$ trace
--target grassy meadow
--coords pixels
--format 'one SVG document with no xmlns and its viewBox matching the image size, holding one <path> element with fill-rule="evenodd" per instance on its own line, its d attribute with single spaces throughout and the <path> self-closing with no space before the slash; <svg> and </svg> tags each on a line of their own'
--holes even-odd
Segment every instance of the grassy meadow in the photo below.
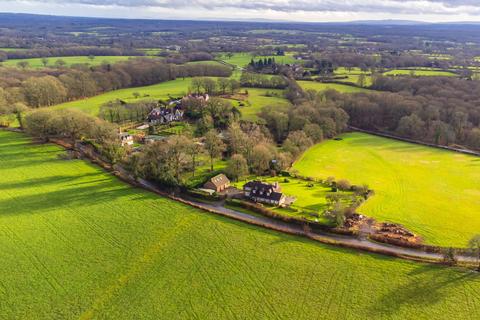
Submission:
<svg viewBox="0 0 480 320">
<path fill-rule="evenodd" d="M 249 88 L 242 88 L 241 91 L 242 92 L 248 91 L 248 97 L 243 102 L 244 106 L 239 106 L 239 102 L 232 100 L 233 105 L 238 107 L 242 114 L 242 119 L 250 121 L 254 121 L 258 120 L 258 115 L 264 107 L 269 106 L 273 106 L 277 108 L 286 108 L 292 104 L 283 96 L 284 92 L 283 90 L 273 89 Z"/>
<path fill-rule="evenodd" d="M 340 67 L 335 70 L 335 75 L 337 76 L 348 77 L 343 79 L 338 79 L 337 81 L 348 83 L 358 84 L 360 75 L 362 74 L 365 75 L 365 79 L 364 86 L 367 87 L 372 85 L 372 80 L 371 73 L 368 71 L 362 71 L 360 68 L 356 67 L 348 69 L 344 67 Z"/>
<path fill-rule="evenodd" d="M 167 99 L 169 95 L 176 96 L 182 96 L 187 93 L 191 82 L 191 78 L 181 78 L 174 80 L 165 82 L 149 86 L 121 89 L 108 92 L 100 95 L 85 99 L 64 103 L 51 108 L 60 109 L 75 108 L 91 114 L 98 115 L 101 105 L 112 100 L 119 99 L 129 102 L 131 102 L 143 99 Z M 135 92 L 140 93 L 141 97 L 137 99 L 133 96 Z"/>
<path fill-rule="evenodd" d="M 391 76 L 409 76 L 413 74 L 415 76 L 437 76 L 450 77 L 454 77 L 459 76 L 453 72 L 447 71 L 438 70 L 410 69 L 412 70 L 406 69 L 396 69 L 385 72 L 384 75 Z"/>
<path fill-rule="evenodd" d="M 232 57 L 230 58 L 223 54 L 218 58 L 223 61 L 232 65 L 234 65 L 240 68 L 246 67 L 250 63 L 252 58 L 256 60 L 267 58 L 275 58 L 276 63 L 285 64 L 294 63 L 298 62 L 293 56 L 292 54 L 287 54 L 284 56 L 256 56 L 255 59 L 251 53 L 234 53 Z"/>
<path fill-rule="evenodd" d="M 296 82 L 300 85 L 302 89 L 306 90 L 310 90 L 323 91 L 331 89 L 335 90 L 341 93 L 351 93 L 366 92 L 369 90 L 368 89 L 335 83 L 324 83 L 312 81 L 298 81 Z"/>
<path fill-rule="evenodd" d="M 93 60 L 88 56 L 72 56 L 70 57 L 48 57 L 48 62 L 47 67 L 54 67 L 57 60 L 63 60 L 66 66 L 70 66 L 76 64 L 102 65 L 104 62 L 112 64 L 118 62 L 125 61 L 131 58 L 139 58 L 135 56 L 95 56 Z M 30 58 L 28 59 L 10 59 L 1 63 L 5 66 L 16 67 L 19 62 L 24 61 L 29 63 L 29 68 L 44 68 L 42 58 Z"/>
<path fill-rule="evenodd" d="M 475 319 L 480 317 L 480 277 L 476 273 L 409 262 L 330 246 L 252 226 L 203 212 L 128 186 L 95 166 L 80 160 L 62 160 L 57 156 L 64 151 L 55 145 L 32 145 L 29 139 L 20 134 L 0 131 L 0 240 L 2 247 L 0 254 L 0 319 L 215 319 L 237 318 L 248 319 L 373 319 Z"/>
<path fill-rule="evenodd" d="M 347 179 L 355 184 L 368 184 L 376 194 L 360 207 L 359 212 L 382 221 L 390 221 L 399 223 L 423 237 L 426 243 L 436 245 L 465 247 L 472 236 L 480 232 L 480 159 L 476 157 L 359 133 L 341 135 L 342 141 L 328 140 L 309 149 L 293 166 L 303 175 L 325 178 L 331 175 L 338 179 Z"/>
<path fill-rule="evenodd" d="M 122 89 L 112 91 L 96 96 L 80 100 L 73 101 L 53 106 L 54 109 L 60 109 L 75 108 L 94 115 L 98 114 L 101 106 L 107 102 L 117 99 L 123 100 L 129 102 L 139 101 L 142 99 L 166 99 L 170 96 L 178 97 L 188 93 L 192 78 L 181 78 L 174 80 L 165 82 L 149 86 Z M 238 107 L 242 114 L 242 118 L 246 120 L 255 121 L 258 119 L 257 115 L 263 107 L 270 105 L 278 107 L 285 107 L 290 105 L 289 101 L 283 97 L 283 90 L 248 88 L 242 88 L 241 92 L 248 91 L 248 96 L 243 102 L 245 106 L 239 106 L 239 101 L 230 99 L 233 105 Z M 134 98 L 133 93 L 141 93 L 139 98 Z M 267 96 L 267 93 L 273 93 L 277 96 Z"/>
</svg>

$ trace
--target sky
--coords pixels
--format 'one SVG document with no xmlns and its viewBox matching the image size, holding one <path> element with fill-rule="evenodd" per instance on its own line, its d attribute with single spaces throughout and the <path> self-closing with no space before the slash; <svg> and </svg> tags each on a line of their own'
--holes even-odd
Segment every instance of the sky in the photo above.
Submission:
<svg viewBox="0 0 480 320">
<path fill-rule="evenodd" d="M 384 20 L 388 19 L 403 20 L 411 20 L 433 22 L 471 21 L 480 22 L 480 0 L 32 0 L 28 1 L 0 0 L 0 12 L 10 12 L 95 17 L 128 18 L 168 19 L 176 19 L 253 20 L 276 20 L 314 22 L 332 22 L 362 20 Z"/>
</svg>

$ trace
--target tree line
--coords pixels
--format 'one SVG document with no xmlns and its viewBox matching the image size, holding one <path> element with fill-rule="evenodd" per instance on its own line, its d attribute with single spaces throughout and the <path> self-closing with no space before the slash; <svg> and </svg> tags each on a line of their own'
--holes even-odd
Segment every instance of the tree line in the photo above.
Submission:
<svg viewBox="0 0 480 320">
<path fill-rule="evenodd" d="M 404 137 L 441 145 L 459 144 L 475 149 L 480 149 L 480 83 L 476 81 L 470 81 L 446 77 L 402 78 L 380 77 L 374 79 L 373 88 L 384 92 L 360 93 L 349 95 L 330 91 L 325 93 L 328 99 L 339 106 L 349 114 L 351 125 L 368 130 L 388 132 Z"/>
<path fill-rule="evenodd" d="M 110 163 L 115 163 L 123 158 L 124 154 L 124 149 L 121 145 L 118 134 L 118 130 L 117 126 L 77 110 L 61 110 L 39 109 L 28 113 L 25 117 L 24 126 L 27 133 L 44 141 L 47 141 L 52 138 L 60 138 L 71 141 L 73 146 L 77 140 L 85 140 L 91 142 L 98 152 L 106 158 Z"/>
<path fill-rule="evenodd" d="M 262 88 L 280 89 L 284 89 L 288 86 L 288 82 L 285 78 L 281 76 L 271 75 L 265 75 L 256 73 L 248 72 L 243 72 L 240 79 L 240 82 L 243 87 Z"/>
<path fill-rule="evenodd" d="M 149 85 L 176 79 L 178 77 L 190 77 L 205 76 L 226 77 L 230 76 L 232 71 L 229 67 L 221 65 L 207 64 L 175 65 L 152 59 L 133 59 L 128 61 L 91 67 L 79 66 L 72 68 L 50 71 L 28 71 L 22 70 L 8 71 L 12 68 L 3 68 L 10 77 L 0 78 L 0 86 L 4 88 L 0 93 L 0 100 L 11 105 L 22 103 L 33 108 L 53 105 L 64 102 L 92 96 L 101 93 L 122 88 Z"/>
<path fill-rule="evenodd" d="M 142 52 L 134 49 L 126 48 L 93 47 L 73 46 L 72 47 L 46 48 L 22 50 L 17 50 L 5 52 L 5 60 L 10 59 L 46 58 L 51 57 L 85 56 L 141 56 L 146 55 Z"/>
</svg>

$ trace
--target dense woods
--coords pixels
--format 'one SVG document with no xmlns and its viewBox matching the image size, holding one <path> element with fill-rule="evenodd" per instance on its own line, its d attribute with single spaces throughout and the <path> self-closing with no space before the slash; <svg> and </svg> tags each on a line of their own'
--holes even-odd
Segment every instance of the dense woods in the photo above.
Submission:
<svg viewBox="0 0 480 320">
<path fill-rule="evenodd" d="M 413 79 L 408 77 L 399 78 L 377 77 L 372 87 L 383 92 L 361 93 L 349 95 L 327 92 L 327 97 L 346 111 L 350 117 L 350 124 L 364 129 L 390 132 L 402 136 L 442 145 L 459 144 L 476 149 L 480 148 L 480 83 L 475 81 L 468 81 L 446 77 Z"/>
</svg>

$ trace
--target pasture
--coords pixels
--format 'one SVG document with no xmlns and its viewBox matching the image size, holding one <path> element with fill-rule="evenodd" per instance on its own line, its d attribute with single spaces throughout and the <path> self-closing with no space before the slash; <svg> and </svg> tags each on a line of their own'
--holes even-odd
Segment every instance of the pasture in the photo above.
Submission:
<svg viewBox="0 0 480 320">
<path fill-rule="evenodd" d="M 360 133 L 341 134 L 342 141 L 328 140 L 309 149 L 292 167 L 304 175 L 324 178 L 332 176 L 338 179 L 347 179 L 354 184 L 368 184 L 376 194 L 360 207 L 358 211 L 381 221 L 389 221 L 402 224 L 412 231 L 422 236 L 426 243 L 435 245 L 465 247 L 469 239 L 480 231 L 480 158 L 399 141 Z"/>
<path fill-rule="evenodd" d="M 100 95 L 85 99 L 65 103 L 54 106 L 51 108 L 60 109 L 75 108 L 94 115 L 98 114 L 101 106 L 107 102 L 118 99 L 130 102 L 138 101 L 142 99 L 167 99 L 169 95 L 175 96 L 176 97 L 185 95 L 188 91 L 191 82 L 191 78 L 181 78 L 174 80 L 165 82 L 149 86 L 129 88 L 111 91 Z M 136 99 L 133 95 L 133 93 L 140 93 L 140 98 Z"/>
<path fill-rule="evenodd" d="M 5 319 L 186 319 L 224 319 L 228 318 L 257 319 L 275 318 L 288 319 L 356 319 L 377 318 L 400 319 L 475 319 L 480 317 L 480 278 L 476 273 L 441 267 L 414 263 L 330 246 L 252 226 L 203 212 L 128 186 L 95 166 L 80 160 L 62 160 L 57 156 L 64 152 L 57 146 L 31 144 L 29 139 L 22 134 L 0 131 L 0 242 L 2 246 L 0 253 L 0 318 Z"/>
<path fill-rule="evenodd" d="M 46 66 L 49 67 L 54 67 L 57 60 L 61 60 L 65 62 L 65 66 L 71 66 L 75 64 L 102 65 L 100 64 L 107 63 L 112 64 L 118 62 L 125 61 L 132 58 L 140 58 L 136 56 L 96 56 L 92 59 L 88 56 L 73 56 L 69 57 L 47 57 L 48 62 Z M 23 61 L 28 63 L 28 68 L 43 68 L 45 67 L 42 61 L 42 58 L 32 58 L 28 59 L 11 59 L 7 60 L 2 63 L 4 66 L 17 67 L 18 63 Z"/>
<path fill-rule="evenodd" d="M 389 76 L 438 76 L 447 77 L 454 77 L 459 76 L 453 72 L 448 71 L 423 69 L 393 69 L 395 70 L 391 70 L 384 73 L 382 74 Z"/>
<path fill-rule="evenodd" d="M 269 106 L 273 106 L 277 108 L 281 108 L 285 109 L 292 104 L 284 97 L 284 90 L 272 89 L 250 88 L 242 88 L 241 91 L 242 92 L 248 91 L 248 97 L 242 101 L 238 101 L 230 100 L 233 104 L 233 105 L 238 107 L 242 114 L 242 120 L 254 121 L 258 120 L 258 115 L 264 107 Z M 239 106 L 239 102 L 243 102 L 244 106 Z"/>
<path fill-rule="evenodd" d="M 229 57 L 225 54 L 221 54 L 219 57 L 222 61 L 235 66 L 239 68 L 244 68 L 250 63 L 253 58 L 257 60 L 265 58 L 275 58 L 276 63 L 280 64 L 299 63 L 293 56 L 292 54 L 287 54 L 284 56 L 254 56 L 250 53 L 233 53 L 233 57 Z"/>
<path fill-rule="evenodd" d="M 297 82 L 303 90 L 313 90 L 320 91 L 331 90 L 329 89 L 335 90 L 341 93 L 349 93 L 368 92 L 368 89 L 347 85 L 335 83 L 324 83 L 313 81 L 297 81 Z"/>
</svg>

